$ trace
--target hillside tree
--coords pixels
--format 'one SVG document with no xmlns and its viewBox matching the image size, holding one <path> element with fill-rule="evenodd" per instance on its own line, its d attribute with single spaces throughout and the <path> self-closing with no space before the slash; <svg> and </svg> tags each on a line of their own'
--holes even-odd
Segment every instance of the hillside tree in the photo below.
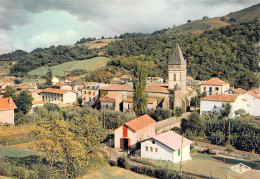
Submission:
<svg viewBox="0 0 260 179">
<path fill-rule="evenodd" d="M 145 114 L 147 107 L 147 99 L 148 97 L 146 93 L 145 94 L 146 83 L 146 79 L 147 75 L 146 71 L 142 65 L 138 64 L 136 67 L 136 68 L 133 73 L 133 84 L 134 92 L 133 101 L 134 99 L 133 105 L 133 109 L 136 115 L 136 116 L 140 116 L 144 114 Z"/>
<path fill-rule="evenodd" d="M 51 86 L 52 84 L 52 80 L 53 74 L 50 68 L 49 68 L 47 73 L 46 74 L 46 84 L 47 86 Z"/>
</svg>

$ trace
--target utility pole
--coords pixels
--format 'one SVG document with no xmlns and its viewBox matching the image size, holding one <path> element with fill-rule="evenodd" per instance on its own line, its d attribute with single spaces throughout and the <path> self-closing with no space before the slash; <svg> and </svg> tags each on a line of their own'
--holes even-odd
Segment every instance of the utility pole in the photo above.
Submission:
<svg viewBox="0 0 260 179">
<path fill-rule="evenodd" d="M 229 144 L 230 146 L 230 118 L 229 120 L 229 137 L 228 135 Z"/>
<path fill-rule="evenodd" d="M 181 155 L 180 168 L 180 172 L 182 176 L 182 154 L 183 142 L 183 138 L 182 136 L 181 149 L 180 148 Z"/>
<path fill-rule="evenodd" d="M 109 139 L 110 145 L 110 161 L 111 159 L 111 138 Z"/>
</svg>

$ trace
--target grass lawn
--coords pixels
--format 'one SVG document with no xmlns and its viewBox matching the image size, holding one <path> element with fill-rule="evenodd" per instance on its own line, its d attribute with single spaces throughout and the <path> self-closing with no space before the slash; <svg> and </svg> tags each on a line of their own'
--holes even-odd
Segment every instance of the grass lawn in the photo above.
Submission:
<svg viewBox="0 0 260 179">
<path fill-rule="evenodd" d="M 34 151 L 25 149 L 12 147 L 8 147 L 0 146 L 0 158 L 10 157 L 13 158 L 20 158 L 27 157 L 31 155 L 35 155 L 35 152 Z"/>
<path fill-rule="evenodd" d="M 73 61 L 64 63 L 54 66 L 50 67 L 50 68 L 52 71 L 53 75 L 64 76 L 64 72 L 65 74 L 65 75 L 69 72 L 75 69 L 83 69 L 89 71 L 93 71 L 98 69 L 104 67 L 109 59 L 110 58 L 104 57 L 97 57 L 93 58 L 84 60 Z M 47 67 L 43 67 L 36 69 L 29 72 L 29 75 L 38 75 L 42 76 L 46 74 L 47 73 L 49 68 Z"/>
<path fill-rule="evenodd" d="M 260 174 L 260 163 L 258 164 L 249 161 L 239 160 L 230 159 L 226 158 L 224 164 L 224 160 L 223 157 L 215 156 L 204 154 L 196 154 L 192 156 L 192 160 L 190 161 L 183 162 L 183 171 L 189 172 L 191 173 L 202 174 L 208 176 L 212 176 L 218 178 L 225 178 L 227 175 L 227 178 L 249 178 L 259 178 Z M 158 166 L 171 168 L 175 170 L 180 170 L 180 164 L 173 164 L 169 162 L 150 160 L 150 159 L 146 161 Z M 252 168 L 252 169 L 242 174 L 238 174 L 229 168 L 239 163 L 242 163 Z"/>
<path fill-rule="evenodd" d="M 97 170 L 82 177 L 84 179 L 102 178 L 103 179 L 122 179 L 120 178 L 127 179 L 145 179 L 152 178 L 145 175 L 143 175 L 133 172 L 132 171 L 121 168 L 115 166 L 113 167 L 109 166 L 105 166 Z"/>
</svg>

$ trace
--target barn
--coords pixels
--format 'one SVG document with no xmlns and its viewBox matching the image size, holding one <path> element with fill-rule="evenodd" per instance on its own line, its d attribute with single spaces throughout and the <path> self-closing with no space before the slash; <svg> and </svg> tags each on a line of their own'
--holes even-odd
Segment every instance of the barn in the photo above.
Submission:
<svg viewBox="0 0 260 179">
<path fill-rule="evenodd" d="M 144 115 L 139 117 L 135 119 L 125 123 L 114 130 L 114 140 L 115 148 L 126 149 L 127 149 L 132 146 L 133 146 L 139 141 L 146 139 L 155 135 L 155 120 L 148 115 L 146 114 Z"/>
</svg>

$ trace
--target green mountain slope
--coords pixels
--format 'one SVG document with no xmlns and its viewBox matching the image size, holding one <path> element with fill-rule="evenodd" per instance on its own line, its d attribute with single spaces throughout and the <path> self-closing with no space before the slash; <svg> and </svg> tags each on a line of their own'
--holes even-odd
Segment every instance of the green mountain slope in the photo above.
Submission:
<svg viewBox="0 0 260 179">
<path fill-rule="evenodd" d="M 64 63 L 50 67 L 50 68 L 55 76 L 62 76 L 66 75 L 73 70 L 77 69 L 81 69 L 89 71 L 93 71 L 103 67 L 107 65 L 106 64 L 109 59 L 110 58 L 104 57 L 94 57 L 96 58 L 86 59 L 87 60 L 73 61 Z M 29 74 L 30 75 L 44 76 L 47 73 L 49 68 L 47 67 L 42 67 L 37 69 L 30 71 Z"/>
<path fill-rule="evenodd" d="M 206 30 L 210 30 L 215 28 L 219 28 L 225 26 L 236 23 L 247 22 L 249 22 L 255 19 L 260 17 L 260 4 L 258 4 L 239 11 L 233 12 L 221 18 L 221 17 L 210 18 L 208 19 L 203 19 L 190 22 L 184 24 L 174 28 L 172 28 L 166 31 L 166 34 L 171 35 L 178 35 L 192 33 L 196 33 L 200 34 L 204 32 Z"/>
</svg>

